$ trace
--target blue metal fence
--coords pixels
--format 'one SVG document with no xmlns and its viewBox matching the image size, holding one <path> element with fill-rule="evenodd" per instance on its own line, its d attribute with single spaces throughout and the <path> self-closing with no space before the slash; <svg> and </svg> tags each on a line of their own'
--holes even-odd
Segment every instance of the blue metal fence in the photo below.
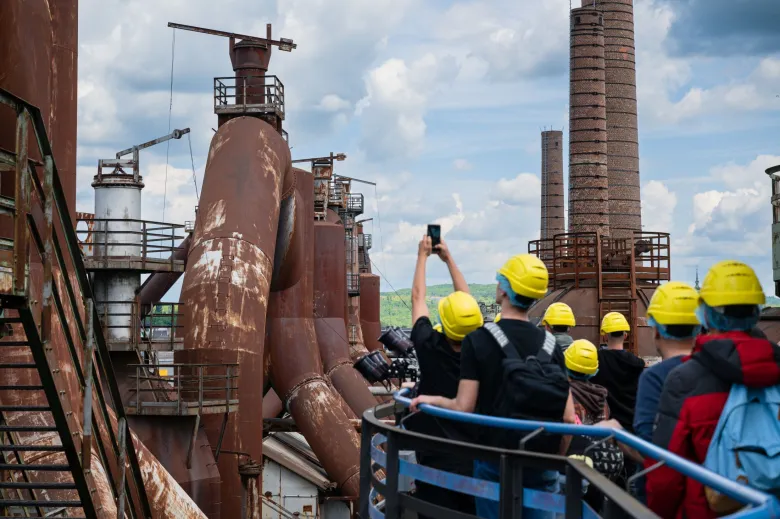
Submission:
<svg viewBox="0 0 780 519">
<path fill-rule="evenodd" d="M 510 460 L 523 468 L 546 461 L 549 468 L 557 462 L 561 471 L 567 474 L 566 496 L 524 488 L 519 496 L 508 494 L 514 502 L 512 507 L 505 506 L 507 491 L 500 484 L 438 470 L 398 459 L 398 450 L 406 438 L 407 448 L 416 441 L 436 442 L 454 445 L 458 443 L 415 434 L 388 427 L 385 431 L 374 418 L 372 410 L 364 416 L 364 441 L 361 480 L 365 493 L 361 508 L 361 517 L 376 519 L 398 517 L 402 507 L 433 514 L 441 510 L 408 496 L 396 496 L 399 476 L 403 476 L 473 496 L 502 502 L 502 517 L 512 517 L 510 509 L 529 508 L 564 514 L 568 517 L 599 517 L 580 497 L 582 478 L 597 483 L 607 498 L 609 508 L 620 510 L 636 517 L 655 517 L 655 515 L 613 484 L 583 464 L 573 463 L 567 458 L 517 451 L 503 451 L 482 446 L 459 445 L 460 455 L 498 458 L 503 465 L 509 455 L 516 456 Z M 685 475 L 743 504 L 747 507 L 728 518 L 780 518 L 780 502 L 772 496 L 729 480 L 624 431 L 601 427 L 515 420 L 453 411 L 428 405 L 421 405 L 420 410 L 435 417 L 483 426 L 532 432 L 542 430 L 554 434 L 614 439 L 636 450 L 644 456 L 657 460 Z M 407 389 L 394 394 L 395 401 L 406 408 L 410 405 Z M 387 477 L 379 480 L 374 477 L 376 468 L 386 469 Z M 445 517 L 473 517 L 450 511 Z M 381 503 L 374 502 L 378 492 L 387 498 Z M 387 511 L 383 505 L 391 501 L 393 506 Z M 572 511 L 571 504 L 576 504 L 576 510 Z"/>
</svg>

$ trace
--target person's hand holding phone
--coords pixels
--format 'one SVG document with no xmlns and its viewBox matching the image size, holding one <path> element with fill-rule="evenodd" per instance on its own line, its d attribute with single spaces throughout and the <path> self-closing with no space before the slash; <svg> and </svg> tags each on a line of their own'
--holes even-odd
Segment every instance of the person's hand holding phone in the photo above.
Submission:
<svg viewBox="0 0 780 519">
<path fill-rule="evenodd" d="M 445 241 L 441 240 L 439 245 L 433 248 L 435 253 L 439 256 L 442 261 L 446 263 L 450 260 L 450 255 L 448 247 Z"/>
<path fill-rule="evenodd" d="M 427 235 L 424 235 L 418 245 L 418 256 L 424 257 L 428 258 L 431 254 L 433 249 L 431 237 Z"/>
</svg>

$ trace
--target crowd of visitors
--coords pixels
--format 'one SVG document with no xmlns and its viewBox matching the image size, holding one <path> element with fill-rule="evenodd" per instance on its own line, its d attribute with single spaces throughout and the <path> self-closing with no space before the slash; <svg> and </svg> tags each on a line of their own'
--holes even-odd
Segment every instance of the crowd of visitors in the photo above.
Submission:
<svg viewBox="0 0 780 519">
<path fill-rule="evenodd" d="M 765 296 L 754 270 L 739 261 L 723 261 L 710 268 L 699 291 L 682 282 L 669 282 L 656 289 L 647 310 L 647 323 L 654 329 L 653 346 L 662 360 L 646 369 L 644 360 L 625 348 L 632 327 L 624 315 L 613 311 L 603 317 L 600 331 L 603 340 L 599 347 L 584 339 L 576 340 L 576 316 L 570 307 L 559 301 L 549 306 L 537 326 L 529 317 L 530 307 L 548 293 L 548 270 L 539 258 L 526 254 L 511 257 L 496 273 L 496 301 L 501 311 L 494 322 L 484 323 L 479 307 L 444 241 L 434 247 L 429 236 L 421 239 L 412 290 L 413 327 L 411 336 L 419 362 L 420 384 L 410 410 L 429 404 L 462 412 L 521 419 L 621 428 L 674 453 L 731 479 L 771 493 L 780 489 L 780 468 L 772 446 L 780 444 L 780 349 L 756 328 Z M 713 518 L 739 509 L 739 504 L 665 466 L 633 479 L 632 475 L 657 463 L 614 441 L 600 442 L 585 435 L 567 437 L 542 434 L 526 447 L 535 451 L 577 457 L 619 485 L 632 481 L 631 493 L 662 518 Z M 518 448 L 519 434 L 493 428 L 478 428 L 417 413 L 406 421 L 406 428 L 453 439 L 504 448 Z M 418 483 L 416 496 L 431 503 L 488 518 L 499 517 L 498 503 Z M 425 265 L 434 253 L 449 267 L 455 291 L 438 302 L 440 324 L 431 323 L 426 302 Z M 499 466 L 485 461 L 466 462 L 439 454 L 418 452 L 418 463 L 484 480 L 499 481 Z M 556 471 L 525 469 L 523 487 L 558 493 L 565 478 Z M 584 487 L 584 499 L 597 511 L 604 500 L 595 487 Z M 523 517 L 539 518 L 555 517 L 549 513 L 525 508 Z"/>
</svg>

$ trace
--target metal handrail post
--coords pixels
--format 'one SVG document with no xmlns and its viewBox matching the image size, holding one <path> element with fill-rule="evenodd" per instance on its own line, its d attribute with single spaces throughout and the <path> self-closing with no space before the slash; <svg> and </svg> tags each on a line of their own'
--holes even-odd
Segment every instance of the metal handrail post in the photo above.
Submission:
<svg viewBox="0 0 780 519">
<path fill-rule="evenodd" d="M 84 394 L 83 417 L 82 461 L 83 469 L 86 471 L 91 469 L 91 448 L 92 426 L 92 403 L 93 381 L 92 373 L 94 348 L 93 319 L 94 319 L 93 308 L 94 303 L 91 298 L 87 300 L 86 314 L 87 312 L 87 342 L 85 356 L 85 365 L 84 372 L 86 380 L 86 384 Z"/>
</svg>

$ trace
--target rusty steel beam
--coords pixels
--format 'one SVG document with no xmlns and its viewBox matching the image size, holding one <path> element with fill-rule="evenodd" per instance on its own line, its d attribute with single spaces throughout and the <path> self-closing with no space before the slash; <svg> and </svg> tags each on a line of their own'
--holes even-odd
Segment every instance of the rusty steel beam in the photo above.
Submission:
<svg viewBox="0 0 780 519">
<path fill-rule="evenodd" d="M 262 460 L 262 422 L 263 376 L 263 359 L 266 317 L 275 249 L 283 179 L 291 168 L 289 148 L 280 134 L 264 121 L 249 117 L 237 117 L 222 124 L 212 140 L 181 298 L 184 308 L 184 350 L 175 353 L 176 363 L 239 363 L 238 391 L 239 409 L 228 422 L 218 463 L 222 484 L 222 517 L 240 517 L 243 492 L 235 452 L 246 453 L 251 459 Z M 222 416 L 204 417 L 203 423 L 212 446 L 217 444 L 222 422 Z"/>
<path fill-rule="evenodd" d="M 226 37 L 233 39 L 237 39 L 244 40 L 258 44 L 277 46 L 283 51 L 290 51 L 298 46 L 292 40 L 283 38 L 279 40 L 274 40 L 270 38 L 270 28 L 269 31 L 269 36 L 265 38 L 224 31 L 168 22 L 168 28 L 184 30 L 205 34 Z"/>
<path fill-rule="evenodd" d="M 359 416 L 367 409 L 376 405 L 376 400 L 371 394 L 366 381 L 353 367 L 349 352 L 349 345 L 345 318 L 346 282 L 346 268 L 344 230 L 341 225 L 325 222 L 314 222 L 314 243 L 316 260 L 314 264 L 314 302 L 315 328 L 325 374 L 353 411 Z"/>
<path fill-rule="evenodd" d="M 350 424 L 348 415 L 342 411 L 342 398 L 331 389 L 324 375 L 318 348 L 314 319 L 314 231 L 313 176 L 301 170 L 294 170 L 296 174 L 296 198 L 300 199 L 302 210 L 296 213 L 296 221 L 303 233 L 302 274 L 300 281 L 289 289 L 273 293 L 268 312 L 272 361 L 271 367 L 274 387 L 330 478 L 336 482 L 344 495 L 357 495 L 359 490 L 359 437 Z"/>
</svg>

